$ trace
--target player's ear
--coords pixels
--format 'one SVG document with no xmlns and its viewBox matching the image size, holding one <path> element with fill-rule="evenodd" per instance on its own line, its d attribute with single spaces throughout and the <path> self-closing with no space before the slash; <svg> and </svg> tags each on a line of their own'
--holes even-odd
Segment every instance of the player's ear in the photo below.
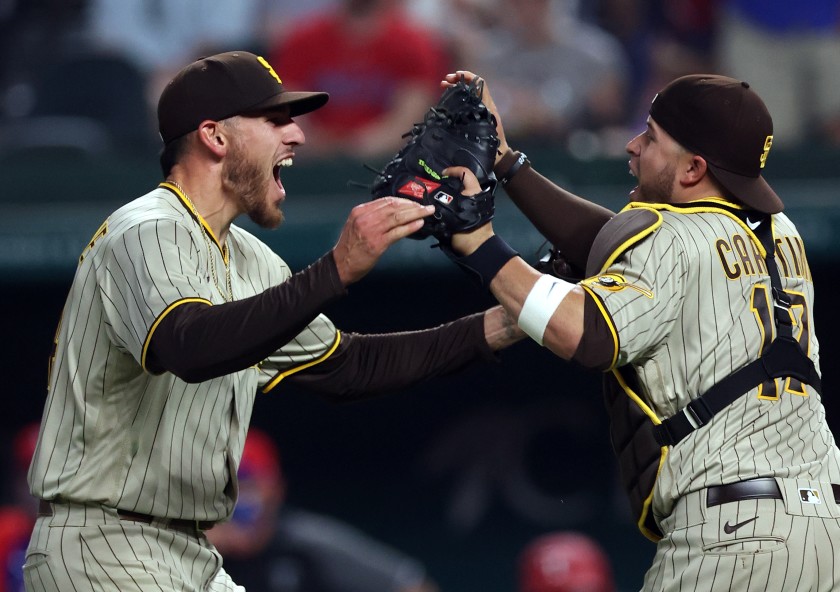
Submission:
<svg viewBox="0 0 840 592">
<path fill-rule="evenodd" d="M 689 158 L 685 164 L 681 181 L 683 185 L 690 186 L 696 185 L 698 183 L 705 177 L 708 171 L 708 165 L 706 161 L 703 157 L 696 154 L 690 154 Z"/>
<path fill-rule="evenodd" d="M 205 120 L 199 126 L 197 131 L 199 140 L 203 145 L 217 156 L 221 157 L 225 155 L 229 144 L 229 140 L 222 124 L 219 122 L 211 120 Z"/>
</svg>

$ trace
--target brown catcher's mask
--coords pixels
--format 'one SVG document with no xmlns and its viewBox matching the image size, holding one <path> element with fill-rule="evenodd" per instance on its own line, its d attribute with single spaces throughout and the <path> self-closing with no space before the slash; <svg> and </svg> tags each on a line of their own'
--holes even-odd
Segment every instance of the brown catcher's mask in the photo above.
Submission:
<svg viewBox="0 0 840 592">
<path fill-rule="evenodd" d="M 750 87 L 748 83 L 717 75 L 701 74 L 680 77 L 668 84 L 654 98 L 649 111 L 651 118 L 682 146 L 705 159 L 714 177 L 735 197 L 751 208 L 769 214 L 781 212 L 785 205 L 761 175 L 773 140 L 773 126 L 772 119 L 763 101 Z"/>
</svg>

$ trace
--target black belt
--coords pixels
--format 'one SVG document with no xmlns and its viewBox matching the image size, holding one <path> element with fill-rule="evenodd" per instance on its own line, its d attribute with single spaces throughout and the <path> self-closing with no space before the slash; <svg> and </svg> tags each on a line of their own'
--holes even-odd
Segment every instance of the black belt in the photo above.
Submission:
<svg viewBox="0 0 840 592">
<path fill-rule="evenodd" d="M 726 503 L 758 499 L 784 499 L 775 479 L 771 478 L 757 478 L 749 480 L 723 485 L 708 487 L 707 492 L 707 508 Z M 832 484 L 831 486 L 835 502 L 840 505 L 840 485 Z"/>
<path fill-rule="evenodd" d="M 212 521 L 207 521 L 183 519 L 175 519 L 159 518 L 146 514 L 117 509 L 117 514 L 121 520 L 139 522 L 147 524 L 151 524 L 154 520 L 159 520 L 163 523 L 162 526 L 185 530 L 198 530 L 202 531 L 211 529 L 216 523 Z M 54 514 L 52 503 L 46 500 L 39 500 L 38 516 L 53 516 Z"/>
</svg>

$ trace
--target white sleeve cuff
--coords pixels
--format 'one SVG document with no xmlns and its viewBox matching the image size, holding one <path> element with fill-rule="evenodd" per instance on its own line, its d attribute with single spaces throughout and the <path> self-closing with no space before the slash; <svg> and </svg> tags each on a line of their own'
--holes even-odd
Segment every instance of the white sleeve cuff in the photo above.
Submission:
<svg viewBox="0 0 840 592">
<path fill-rule="evenodd" d="M 544 274 L 536 282 L 526 298 L 518 318 L 517 323 L 521 329 L 539 344 L 543 345 L 544 333 L 553 314 L 566 295 L 573 289 L 575 284 Z"/>
</svg>

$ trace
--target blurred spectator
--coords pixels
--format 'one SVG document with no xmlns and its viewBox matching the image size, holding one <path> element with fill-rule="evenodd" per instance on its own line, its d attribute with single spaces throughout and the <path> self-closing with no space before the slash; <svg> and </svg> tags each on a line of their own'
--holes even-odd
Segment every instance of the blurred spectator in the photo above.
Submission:
<svg viewBox="0 0 840 592">
<path fill-rule="evenodd" d="M 649 16 L 652 12 L 651 5 L 655 0 L 600 0 L 596 4 L 596 23 L 614 36 L 622 46 L 628 59 L 628 95 L 634 100 L 640 93 L 649 72 L 649 47 L 652 34 L 652 28 Z M 628 116 L 634 112 L 632 101 L 628 101 Z"/>
<path fill-rule="evenodd" d="M 94 47 L 129 58 L 148 78 L 148 101 L 150 106 L 155 106 L 163 86 L 176 72 L 181 64 L 188 63 L 204 55 L 236 49 L 251 50 L 259 44 L 258 35 L 266 0 L 180 0 L 174 1 L 152 0 L 87 0 L 87 29 L 89 41 Z"/>
<path fill-rule="evenodd" d="M 494 45 L 492 31 L 499 26 L 502 16 L 498 0 L 412 0 L 407 3 L 407 7 L 416 19 L 439 32 L 442 37 L 455 68 L 471 70 L 475 61 L 475 57 L 481 55 Z"/>
<path fill-rule="evenodd" d="M 64 50 L 73 43 L 71 38 L 77 33 L 81 23 L 84 6 L 87 0 L 0 0 L 0 67 L 0 84 L 5 85 L 49 57 Z"/>
<path fill-rule="evenodd" d="M 668 82 L 682 75 L 714 71 L 713 49 L 717 27 L 717 0 L 601 0 L 597 12 L 597 22 L 617 37 L 629 58 L 630 78 L 626 116 L 627 123 L 636 133 L 644 128 L 651 100 L 655 93 Z"/>
<path fill-rule="evenodd" d="M 24 592 L 22 567 L 27 546 L 37 514 L 37 500 L 30 495 L 26 480 L 26 476 L 36 443 L 38 432 L 38 423 L 25 425 L 17 432 L 13 444 L 13 453 L 10 466 L 11 474 L 6 485 L 9 489 L 10 503 L 0 507 L 0 592 Z"/>
<path fill-rule="evenodd" d="M 553 0 L 501 0 L 501 26 L 492 31 L 493 45 L 480 55 L 476 55 L 473 70 L 492 81 L 493 96 L 504 121 L 506 134 L 520 143 L 556 145 L 558 140 L 567 140 L 575 130 L 600 131 L 621 123 L 626 100 L 627 60 L 621 46 L 614 37 L 603 30 L 578 19 L 574 4 Z"/>
<path fill-rule="evenodd" d="M 568 531 L 552 533 L 538 537 L 523 549 L 518 560 L 518 575 L 519 581 L 518 592 L 615 592 L 616 588 L 609 559 L 595 540 L 581 533 Z"/>
<path fill-rule="evenodd" d="M 334 10 L 341 0 L 263 0 L 266 10 L 258 31 L 258 35 L 263 44 L 269 44 L 283 38 L 296 27 L 299 22 L 321 13 Z M 269 50 L 266 46 L 265 51 Z"/>
<path fill-rule="evenodd" d="M 328 106 L 308 116 L 307 153 L 327 156 L 342 154 L 362 158 L 393 153 L 405 143 L 402 137 L 440 96 L 439 82 L 451 66 L 444 47 L 438 35 L 409 16 L 400 0 L 342 0 L 335 8 L 298 23 L 273 46 L 269 61 L 289 88 L 319 88 L 331 93 Z"/>
<path fill-rule="evenodd" d="M 146 78 L 128 59 L 79 46 L 70 51 L 57 52 L 31 70 L 28 77 L 9 89 L 8 97 L 25 98 L 25 109 L 19 104 L 14 116 L 7 121 L 2 134 L 5 141 L 0 141 L 0 150 L 57 149 L 71 149 L 87 154 L 102 155 L 111 152 L 146 152 L 158 149 L 159 138 L 151 119 L 145 96 Z"/>
<path fill-rule="evenodd" d="M 720 73 L 748 81 L 763 98 L 774 120 L 774 147 L 791 147 L 813 139 L 840 146 L 840 0 L 803 0 L 797 3 L 786 0 L 722 0 L 718 49 Z"/>
<path fill-rule="evenodd" d="M 279 454 L 274 443 L 268 435 L 252 427 L 248 434 L 239 471 L 239 498 L 231 521 L 217 525 L 207 534 L 225 558 L 224 568 L 238 584 L 248 590 L 264 592 L 436 592 L 437 588 L 427 577 L 423 566 L 417 561 L 371 538 L 354 528 L 329 517 L 290 507 L 284 503 L 286 486 L 281 470 Z"/>
<path fill-rule="evenodd" d="M 33 108 L 35 99 L 32 87 L 36 72 L 40 71 L 41 66 L 74 45 L 75 38 L 81 25 L 84 0 L 0 0 L 0 79 L 0 123 L 27 116 Z M 5 132 L 0 129 L 0 136 Z"/>
</svg>

